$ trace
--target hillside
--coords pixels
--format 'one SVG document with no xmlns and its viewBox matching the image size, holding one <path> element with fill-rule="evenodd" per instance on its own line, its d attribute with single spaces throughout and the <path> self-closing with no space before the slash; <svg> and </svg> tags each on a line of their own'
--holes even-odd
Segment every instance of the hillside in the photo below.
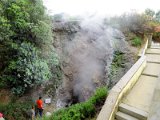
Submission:
<svg viewBox="0 0 160 120">
<path fill-rule="evenodd" d="M 0 110 L 4 115 L 6 120 L 28 120 L 28 112 L 35 103 L 39 96 L 42 96 L 43 101 L 48 98 L 52 99 L 50 104 L 44 104 L 44 114 L 55 112 L 54 117 L 66 115 L 67 116 L 65 120 L 72 119 L 78 110 L 79 119 L 90 119 L 95 117 L 100 110 L 107 95 L 107 90 L 110 90 L 138 59 L 138 53 L 145 41 L 143 40 L 145 35 L 149 34 L 153 34 L 153 39 L 158 41 L 160 37 L 159 30 L 159 24 L 158 13 L 153 16 L 147 11 L 142 14 L 136 13 L 136 12 L 115 17 L 106 17 L 100 18 L 95 15 L 91 16 L 81 17 L 70 16 L 65 14 L 59 14 L 51 16 L 47 15 L 42 0 L 31 1 L 33 0 L 2 0 L 0 3 L 0 24 L 1 22 L 0 31 Z M 81 111 L 86 111 L 85 115 L 81 115 Z M 56 111 L 61 108 L 66 108 L 59 111 Z M 49 120 L 54 118 L 45 118 Z M 88 110 L 85 108 L 91 108 Z M 71 118 L 70 114 L 73 114 Z M 91 116 L 87 114 L 92 114 Z"/>
</svg>

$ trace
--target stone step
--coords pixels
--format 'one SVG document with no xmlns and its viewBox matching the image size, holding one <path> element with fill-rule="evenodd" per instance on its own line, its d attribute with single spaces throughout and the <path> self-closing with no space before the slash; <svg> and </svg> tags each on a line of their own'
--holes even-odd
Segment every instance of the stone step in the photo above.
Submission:
<svg viewBox="0 0 160 120">
<path fill-rule="evenodd" d="M 118 111 L 116 114 L 116 120 L 138 120 L 138 119 L 124 113 Z"/>
<path fill-rule="evenodd" d="M 160 47 L 158 46 L 152 46 L 151 49 L 160 49 Z"/>
<path fill-rule="evenodd" d="M 160 49 L 147 49 L 146 52 L 148 54 L 160 54 Z"/>
<path fill-rule="evenodd" d="M 146 54 L 147 60 L 147 62 L 154 63 L 160 63 L 160 55 L 156 54 Z"/>
<path fill-rule="evenodd" d="M 154 61 L 147 61 L 147 63 L 151 63 L 160 64 L 160 62 Z"/>
<path fill-rule="evenodd" d="M 142 110 L 136 108 L 123 103 L 122 102 L 119 106 L 119 111 L 127 114 L 141 120 L 147 120 L 148 113 Z"/>
<path fill-rule="evenodd" d="M 147 63 L 147 64 L 142 74 L 145 75 L 156 77 L 158 77 L 160 73 L 160 64 L 152 63 Z"/>
</svg>

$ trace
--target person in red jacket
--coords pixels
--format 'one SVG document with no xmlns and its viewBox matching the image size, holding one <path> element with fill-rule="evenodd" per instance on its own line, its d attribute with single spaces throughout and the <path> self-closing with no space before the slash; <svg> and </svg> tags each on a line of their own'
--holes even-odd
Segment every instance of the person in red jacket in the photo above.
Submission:
<svg viewBox="0 0 160 120">
<path fill-rule="evenodd" d="M 40 116 L 41 117 L 42 117 L 43 111 L 43 104 L 42 97 L 38 97 L 40 98 L 36 101 L 37 104 L 38 112 Z"/>
</svg>

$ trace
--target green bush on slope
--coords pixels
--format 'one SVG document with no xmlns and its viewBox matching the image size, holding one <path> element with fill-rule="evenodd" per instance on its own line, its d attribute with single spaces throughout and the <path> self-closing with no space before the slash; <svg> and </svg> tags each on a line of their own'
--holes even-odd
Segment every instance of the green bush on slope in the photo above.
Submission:
<svg viewBox="0 0 160 120">
<path fill-rule="evenodd" d="M 1 0 L 0 3 L 0 32 L 0 53 L 4 53 L 6 54 L 1 54 L 0 61 L 2 65 L 0 69 L 0 81 L 2 84 L 0 86 L 4 87 L 11 88 L 13 92 L 17 95 L 21 95 L 26 92 L 29 88 L 41 83 L 45 80 L 51 79 L 51 67 L 59 64 L 56 54 L 52 45 L 53 42 L 50 21 L 49 17 L 45 14 L 45 10 L 43 5 L 42 0 Z"/>
<path fill-rule="evenodd" d="M 4 105 L 0 103 L 0 110 L 4 115 L 5 120 L 24 120 L 29 119 L 29 115 L 27 114 L 27 110 L 28 112 L 31 108 L 32 103 L 33 104 L 30 100 L 29 102 L 16 102 L 18 103 L 12 102 L 6 105 Z"/>
<path fill-rule="evenodd" d="M 105 87 L 101 87 L 103 88 L 98 88 L 95 93 L 88 101 L 76 104 L 71 106 L 67 108 L 61 109 L 57 111 L 50 117 L 45 117 L 44 120 L 83 120 L 87 118 L 91 118 L 95 116 L 96 110 L 96 106 L 101 104 L 102 106 L 106 98 L 107 94 L 107 88 Z"/>
<path fill-rule="evenodd" d="M 137 46 L 141 46 L 142 42 L 141 38 L 137 37 L 135 37 L 131 42 L 132 46 L 139 47 Z"/>
</svg>

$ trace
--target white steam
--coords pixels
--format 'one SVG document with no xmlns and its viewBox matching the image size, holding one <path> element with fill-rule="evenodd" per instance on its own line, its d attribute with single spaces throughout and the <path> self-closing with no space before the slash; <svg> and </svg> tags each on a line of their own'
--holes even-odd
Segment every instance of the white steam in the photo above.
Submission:
<svg viewBox="0 0 160 120">
<path fill-rule="evenodd" d="M 125 38 L 122 32 L 104 23 L 104 19 L 96 16 L 92 16 L 78 19 L 78 21 L 74 20 L 70 21 L 69 20 L 65 20 L 64 16 L 59 16 L 63 20 L 56 19 L 56 21 L 53 25 L 53 29 L 55 37 L 55 45 L 57 49 L 62 60 L 62 69 L 64 73 L 65 77 L 64 77 L 62 87 L 59 87 L 58 94 L 57 107 L 64 107 L 73 103 L 84 101 L 88 99 L 94 92 L 97 87 L 107 85 L 109 82 L 107 76 L 109 74 L 111 65 L 115 51 L 125 51 L 128 45 L 125 41 Z"/>
<path fill-rule="evenodd" d="M 70 59 L 70 64 L 72 65 L 73 73 L 73 78 L 72 85 L 69 87 L 73 87 L 73 95 L 78 97 L 79 102 L 80 101 L 84 101 L 89 98 L 94 91 L 96 87 L 100 86 L 107 83 L 107 79 L 105 77 L 106 71 L 108 71 L 113 57 L 113 53 L 115 50 L 122 49 L 121 45 L 124 46 L 125 44 L 124 38 L 123 34 L 119 31 L 103 24 L 103 19 L 98 19 L 95 17 L 90 17 L 81 22 L 80 27 L 81 29 L 76 33 L 74 38 L 70 41 L 66 41 L 66 45 L 65 43 L 64 48 L 65 51 L 68 55 Z"/>
</svg>

